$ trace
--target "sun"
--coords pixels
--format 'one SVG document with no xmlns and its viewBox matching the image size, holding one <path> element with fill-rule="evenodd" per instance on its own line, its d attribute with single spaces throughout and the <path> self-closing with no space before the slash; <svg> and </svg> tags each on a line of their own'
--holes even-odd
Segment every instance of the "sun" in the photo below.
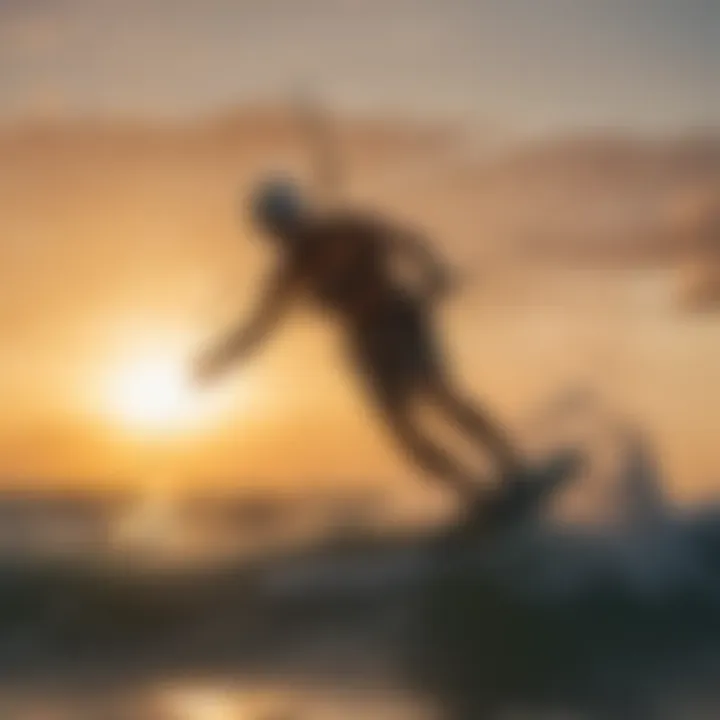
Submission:
<svg viewBox="0 0 720 720">
<path fill-rule="evenodd" d="M 141 355 L 121 362 L 111 374 L 107 387 L 107 408 L 112 415 L 130 429 L 152 431 L 162 431 L 182 428 L 196 420 L 203 414 L 202 399 L 193 387 L 184 364 L 170 354 L 156 353 Z"/>
<path fill-rule="evenodd" d="M 232 417 L 253 415 L 258 411 L 257 402 L 258 390 L 256 381 L 248 374 L 234 379 L 232 383 L 220 383 L 211 387 L 200 387 L 193 379 L 191 369 L 193 345 L 189 342 L 171 338 L 159 337 L 156 342 L 128 342 L 123 349 L 117 348 L 105 358 L 93 392 L 93 403 L 111 425 L 125 433 L 142 437 L 165 437 L 214 432 Z"/>
<path fill-rule="evenodd" d="M 162 357 L 138 361 L 124 369 L 117 379 L 115 390 L 115 406 L 120 416 L 130 424 L 149 426 L 165 425 L 179 420 L 186 416 L 191 400 L 191 394 L 182 370 L 178 364 Z"/>
</svg>

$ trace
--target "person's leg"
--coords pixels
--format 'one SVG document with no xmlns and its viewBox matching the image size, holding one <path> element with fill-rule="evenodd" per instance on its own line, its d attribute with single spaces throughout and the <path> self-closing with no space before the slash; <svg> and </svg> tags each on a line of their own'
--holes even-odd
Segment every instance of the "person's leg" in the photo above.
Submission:
<svg viewBox="0 0 720 720">
<path fill-rule="evenodd" d="M 447 451 L 427 438 L 417 427 L 411 415 L 408 402 L 395 401 L 389 402 L 384 400 L 379 404 L 382 418 L 394 437 L 398 440 L 399 445 L 414 462 L 426 472 L 449 484 L 462 496 L 471 500 L 476 500 L 481 490 L 480 486 L 474 481 L 472 473 L 455 460 Z"/>
<path fill-rule="evenodd" d="M 438 372 L 430 379 L 428 384 L 433 397 L 441 408 L 449 415 L 450 419 L 464 431 L 480 441 L 491 453 L 493 459 L 502 473 L 507 475 L 519 470 L 522 466 L 519 452 L 514 447 L 502 426 L 474 402 L 463 396 L 451 385 L 443 374 Z"/>
<path fill-rule="evenodd" d="M 482 491 L 482 485 L 477 482 L 476 474 L 462 465 L 420 429 L 414 400 L 422 401 L 430 395 L 429 379 L 434 373 L 437 366 L 428 315 L 422 306 L 408 298 L 401 298 L 371 323 L 355 327 L 353 350 L 356 367 L 360 370 L 370 397 L 379 412 L 380 418 L 411 460 L 424 470 L 451 485 L 464 496 L 476 500 Z"/>
<path fill-rule="evenodd" d="M 420 304 L 407 306 L 404 316 L 402 332 L 397 334 L 405 339 L 406 352 L 404 359 L 408 372 L 413 378 L 414 390 L 436 404 L 451 423 L 458 427 L 473 440 L 479 440 L 484 449 L 488 449 L 501 474 L 509 476 L 521 468 L 520 455 L 513 446 L 503 427 L 484 410 L 458 392 L 450 381 L 445 359 L 438 347 L 430 313 Z"/>
</svg>

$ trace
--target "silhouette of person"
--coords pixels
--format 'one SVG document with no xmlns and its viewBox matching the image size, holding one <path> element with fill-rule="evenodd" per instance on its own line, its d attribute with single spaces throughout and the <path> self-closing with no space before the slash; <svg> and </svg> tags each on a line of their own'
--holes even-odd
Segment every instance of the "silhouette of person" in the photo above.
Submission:
<svg viewBox="0 0 720 720">
<path fill-rule="evenodd" d="M 437 348 L 431 325 L 432 308 L 452 289 L 448 272 L 416 233 L 395 226 L 372 214 L 341 210 L 316 211 L 293 182 L 280 179 L 262 183 L 250 199 L 252 218 L 278 249 L 279 261 L 264 290 L 255 315 L 201 353 L 193 368 L 197 382 L 208 383 L 259 346 L 276 325 L 291 302 L 303 294 L 334 316 L 346 331 L 350 352 L 386 425 L 404 450 L 424 471 L 454 486 L 460 493 L 476 499 L 479 488 L 477 478 L 419 428 L 415 402 L 430 401 L 447 416 L 448 420 L 488 452 L 496 468 L 507 478 L 520 469 L 519 457 L 500 425 L 458 391 Z M 399 256 L 410 260 L 424 277 L 420 287 L 410 287 L 393 272 L 393 260 Z"/>
</svg>

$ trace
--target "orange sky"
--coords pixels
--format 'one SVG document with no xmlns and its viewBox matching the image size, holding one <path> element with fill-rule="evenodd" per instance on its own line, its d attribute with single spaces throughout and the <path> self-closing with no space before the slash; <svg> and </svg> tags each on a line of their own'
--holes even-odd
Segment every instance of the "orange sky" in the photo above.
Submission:
<svg viewBox="0 0 720 720">
<path fill-rule="evenodd" d="M 145 433 L 142 424 L 128 423 L 117 403 L 117 385 L 126 381 L 128 368 L 164 356 L 175 369 L 185 367 L 202 342 L 247 311 L 271 255 L 244 224 L 239 202 L 247 181 L 268 167 L 287 166 L 308 173 L 306 149 L 294 123 L 273 111 L 246 111 L 193 124 L 90 123 L 8 127 L 0 131 L 0 147 L 6 172 L 0 178 L 0 213 L 3 239 L 0 269 L 0 322 L 7 339 L 0 356 L 0 476 L 9 482 L 35 477 L 117 483 L 169 476 L 177 483 L 209 478 L 300 478 L 408 476 L 412 473 L 368 413 L 334 330 L 299 310 L 265 352 L 223 384 L 224 409 L 190 429 Z M 720 387 L 720 357 L 713 322 L 673 315 L 673 280 L 643 280 L 661 252 L 647 247 L 637 220 L 652 228 L 652 208 L 690 181 L 679 171 L 660 183 L 649 179 L 660 165 L 651 153 L 643 165 L 641 146 L 622 144 L 598 166 L 608 142 L 563 145 L 509 156 L 489 165 L 478 159 L 442 164 L 459 136 L 433 127 L 342 121 L 340 139 L 355 195 L 429 231 L 446 259 L 468 276 L 469 288 L 446 310 L 445 341 L 462 382 L 512 423 L 567 383 L 591 381 L 614 393 L 655 428 L 671 464 L 701 480 L 715 469 L 713 429 L 720 421 L 707 397 Z M 620 276 L 591 272 L 596 263 L 589 254 L 578 277 L 530 264 L 522 243 L 552 241 L 582 257 L 593 243 L 606 249 L 608 238 L 623 238 L 616 262 L 631 269 Z M 578 195 L 566 213 L 568 192 Z M 649 186 L 657 188 L 658 197 L 646 198 Z"/>
<path fill-rule="evenodd" d="M 207 476 L 270 478 L 408 474 L 405 464 L 370 419 L 332 331 L 300 313 L 263 355 L 223 384 L 221 408 L 179 430 L 172 422 L 149 433 L 118 394 L 142 393 L 142 374 L 160 358 L 177 374 L 203 341 L 247 310 L 269 255 L 243 223 L 238 202 L 253 177 L 278 167 L 309 176 L 307 147 L 293 119 L 266 107 L 308 81 L 348 116 L 337 129 L 354 196 L 427 230 L 442 253 L 468 276 L 468 289 L 447 311 L 446 342 L 463 381 L 512 422 L 567 382 L 590 380 L 622 394 L 661 435 L 674 466 L 702 477 L 714 470 L 712 428 L 720 425 L 708 399 L 720 362 L 708 328 L 667 314 L 660 329 L 641 321 L 643 345 L 625 315 L 647 312 L 643 277 L 580 280 L 549 274 L 529 261 L 530 251 L 593 269 L 600 259 L 621 267 L 672 265 L 682 253 L 662 214 L 678 195 L 720 185 L 719 155 L 712 129 L 718 126 L 719 5 L 705 0 L 482 0 L 266 0 L 61 0 L 0 0 L 0 300 L 0 480 L 10 482 L 36 477 L 118 482 L 168 474 L 180 483 Z M 408 119 L 435 116 L 463 117 L 463 126 L 434 127 Z M 608 126 L 620 134 L 574 140 L 576 133 Z M 511 144 L 540 133 L 549 144 Z M 664 286 L 655 299 L 661 306 L 673 291 Z"/>
</svg>

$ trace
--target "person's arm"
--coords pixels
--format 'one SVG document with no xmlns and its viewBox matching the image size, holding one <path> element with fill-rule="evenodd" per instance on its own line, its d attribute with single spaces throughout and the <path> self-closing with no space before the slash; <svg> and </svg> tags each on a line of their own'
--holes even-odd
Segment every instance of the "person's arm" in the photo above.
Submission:
<svg viewBox="0 0 720 720">
<path fill-rule="evenodd" d="M 196 380 L 202 384 L 213 380 L 227 370 L 229 366 L 242 360 L 260 345 L 274 328 L 286 309 L 294 287 L 293 277 L 287 268 L 283 268 L 274 275 L 266 285 L 257 307 L 250 320 L 246 320 L 200 354 L 194 365 L 193 374 Z"/>
<path fill-rule="evenodd" d="M 416 233 L 405 231 L 399 231 L 392 236 L 392 243 L 396 250 L 420 267 L 423 275 L 423 295 L 430 300 L 445 296 L 451 290 L 453 283 L 452 275 L 449 269 L 432 250 L 426 240 Z"/>
</svg>

